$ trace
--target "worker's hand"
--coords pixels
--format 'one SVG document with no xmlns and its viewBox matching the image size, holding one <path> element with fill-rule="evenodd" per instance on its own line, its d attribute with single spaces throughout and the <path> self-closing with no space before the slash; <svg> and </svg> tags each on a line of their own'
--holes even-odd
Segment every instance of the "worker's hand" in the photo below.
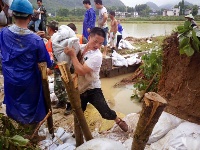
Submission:
<svg viewBox="0 0 200 150">
<path fill-rule="evenodd" d="M 48 68 L 47 69 L 47 74 L 49 75 L 53 74 L 53 70 L 52 70 Z"/>
<path fill-rule="evenodd" d="M 88 27 L 87 32 L 90 33 L 90 28 L 89 29 Z"/>
<path fill-rule="evenodd" d="M 75 50 L 76 49 L 67 47 L 64 49 L 64 53 L 69 56 L 71 57 L 75 57 L 76 56 L 75 51 Z"/>
<path fill-rule="evenodd" d="M 41 37 L 44 37 L 45 36 L 45 32 L 43 31 L 37 31 L 39 32 L 35 33 Z"/>
<path fill-rule="evenodd" d="M 38 11 L 39 10 L 35 10 L 34 8 L 34 13 L 37 13 Z"/>
</svg>

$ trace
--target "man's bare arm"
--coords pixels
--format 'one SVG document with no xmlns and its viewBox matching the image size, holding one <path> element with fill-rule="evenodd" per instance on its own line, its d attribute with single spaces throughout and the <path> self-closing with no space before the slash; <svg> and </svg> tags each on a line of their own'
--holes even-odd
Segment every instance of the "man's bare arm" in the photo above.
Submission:
<svg viewBox="0 0 200 150">
<path fill-rule="evenodd" d="M 107 21 L 108 17 L 107 13 L 104 13 L 103 16 L 103 20 L 101 24 L 102 24 L 102 27 L 106 21 Z"/>
</svg>

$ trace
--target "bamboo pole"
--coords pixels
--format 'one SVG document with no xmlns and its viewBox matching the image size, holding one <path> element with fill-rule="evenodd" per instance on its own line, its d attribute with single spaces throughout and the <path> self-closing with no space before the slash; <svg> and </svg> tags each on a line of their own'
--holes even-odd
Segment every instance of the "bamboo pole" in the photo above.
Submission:
<svg viewBox="0 0 200 150">
<path fill-rule="evenodd" d="M 48 79 L 47 70 L 47 66 L 46 62 L 41 62 L 43 63 L 39 63 L 39 69 L 41 70 L 42 80 L 43 90 L 45 102 L 45 106 L 46 112 L 47 114 L 50 110 L 52 113 L 51 102 L 50 95 L 49 86 Z M 51 136 L 54 137 L 53 119 L 52 114 L 51 112 L 51 115 L 47 118 L 47 122 L 49 133 L 53 135 Z"/>
<path fill-rule="evenodd" d="M 39 124 L 32 135 L 30 139 L 33 139 L 36 134 L 44 122 L 48 119 L 51 114 L 52 116 L 52 112 L 50 110 L 47 115 L 45 117 Z"/>
<path fill-rule="evenodd" d="M 88 126 L 83 112 L 81 106 L 80 94 L 79 93 L 78 88 L 75 88 L 73 80 L 69 69 L 66 62 L 60 62 L 62 63 L 58 63 L 58 66 L 62 76 L 61 76 L 63 80 L 64 84 L 68 94 L 71 105 L 75 115 L 74 117 L 77 117 L 78 122 L 80 125 L 80 127 L 84 136 L 86 141 L 93 139 L 93 138 L 90 131 Z"/>
<path fill-rule="evenodd" d="M 145 147 L 147 142 L 148 142 L 149 137 L 151 134 L 155 125 L 157 122 L 160 116 L 167 104 L 166 100 L 156 93 L 152 92 L 150 92 L 145 94 L 144 99 L 143 105 L 139 120 L 137 124 L 136 130 L 134 134 L 133 142 L 132 143 L 132 149 L 130 150 L 144 150 Z"/>
</svg>

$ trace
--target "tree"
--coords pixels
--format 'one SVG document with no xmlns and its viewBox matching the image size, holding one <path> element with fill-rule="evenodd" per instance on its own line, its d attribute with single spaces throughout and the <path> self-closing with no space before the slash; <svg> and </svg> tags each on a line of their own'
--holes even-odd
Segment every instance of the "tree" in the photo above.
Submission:
<svg viewBox="0 0 200 150">
<path fill-rule="evenodd" d="M 77 16 L 84 16 L 86 10 L 81 8 L 77 8 L 77 9 L 71 11 L 74 11 L 76 17 Z M 72 14 L 73 14 L 73 13 L 72 12 Z"/>
<path fill-rule="evenodd" d="M 130 13 L 135 11 L 136 10 L 132 7 L 127 7 L 127 12 L 129 12 Z"/>
<path fill-rule="evenodd" d="M 126 7 L 125 6 L 121 6 L 119 7 L 118 7 L 117 11 L 122 12 L 126 12 Z"/>
<path fill-rule="evenodd" d="M 140 5 L 136 5 L 135 8 L 136 12 L 137 11 L 140 16 L 148 16 L 150 11 L 149 5 L 148 7 L 146 4 L 142 4 Z"/>
<path fill-rule="evenodd" d="M 192 15 L 194 16 L 198 14 L 198 9 L 200 8 L 196 5 L 195 4 L 192 8 Z"/>
<path fill-rule="evenodd" d="M 62 8 L 58 10 L 57 15 L 57 16 L 64 17 L 68 16 L 69 14 L 69 10 L 65 8 Z"/>
<path fill-rule="evenodd" d="M 184 15 L 185 13 L 185 9 L 184 0 L 180 1 L 182 2 L 179 2 L 178 7 L 180 7 L 180 15 Z"/>
</svg>

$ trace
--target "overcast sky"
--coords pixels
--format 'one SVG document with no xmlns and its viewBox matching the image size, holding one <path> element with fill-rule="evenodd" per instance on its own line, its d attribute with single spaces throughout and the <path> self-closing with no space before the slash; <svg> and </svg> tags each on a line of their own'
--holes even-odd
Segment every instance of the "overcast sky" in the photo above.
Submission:
<svg viewBox="0 0 200 150">
<path fill-rule="evenodd" d="M 121 0 L 124 4 L 131 7 L 135 7 L 136 4 L 146 4 L 144 3 L 151 1 L 149 2 L 153 2 L 159 6 L 163 5 L 164 4 L 171 4 L 169 3 L 173 4 L 177 4 L 181 1 L 183 0 Z M 198 0 L 186 0 L 189 2 L 193 4 L 195 4 L 200 5 L 200 1 Z"/>
</svg>

